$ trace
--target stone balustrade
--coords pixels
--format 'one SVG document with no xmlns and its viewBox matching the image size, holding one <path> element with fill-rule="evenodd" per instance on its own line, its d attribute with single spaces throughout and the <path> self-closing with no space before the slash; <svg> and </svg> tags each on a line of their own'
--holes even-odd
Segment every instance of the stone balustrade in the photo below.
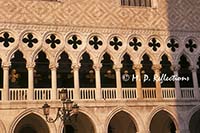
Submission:
<svg viewBox="0 0 200 133">
<path fill-rule="evenodd" d="M 8 100 L 10 101 L 14 101 L 29 100 L 28 93 L 28 88 L 10 88 L 9 91 L 8 96 Z M 55 100 L 53 99 L 52 98 L 52 89 L 50 88 L 34 88 L 33 95 L 33 100 Z M 96 93 L 97 89 L 95 88 L 81 88 L 78 90 L 80 90 L 78 95 L 79 99 L 84 100 L 96 100 L 96 97 L 100 97 L 96 95 L 99 93 Z M 117 96 L 117 88 L 101 88 L 101 99 L 108 100 L 114 100 L 118 99 Z M 128 100 L 137 99 L 137 89 L 135 88 L 122 88 L 122 97 L 119 99 L 124 99 Z M 174 88 L 161 88 L 162 94 L 162 95 L 161 99 L 166 100 L 169 99 L 177 99 L 176 94 L 176 89 Z M 156 96 L 156 88 L 142 88 L 142 96 L 144 96 L 140 99 L 149 99 L 149 100 L 153 99 L 157 99 L 161 100 Z M 195 99 L 194 88 L 181 88 L 181 95 L 180 100 L 183 99 L 183 100 L 188 99 Z M 72 99 L 76 99 L 74 97 L 75 93 L 74 88 L 67 88 L 67 94 L 68 98 Z M 6 100 L 2 97 L 4 92 L 2 88 L 0 90 L 0 101 L 4 101 Z M 60 99 L 59 95 L 59 91 L 63 88 L 57 88 L 56 95 L 56 100 Z"/>
</svg>

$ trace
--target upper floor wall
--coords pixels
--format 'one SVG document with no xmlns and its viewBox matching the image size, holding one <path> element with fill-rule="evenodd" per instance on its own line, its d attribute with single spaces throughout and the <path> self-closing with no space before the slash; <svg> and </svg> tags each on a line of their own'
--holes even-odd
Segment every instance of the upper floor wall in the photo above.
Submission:
<svg viewBox="0 0 200 133">
<path fill-rule="evenodd" d="M 89 27 L 112 28 L 119 28 L 142 29 L 167 30 L 190 31 L 200 31 L 200 26 L 198 23 L 200 19 L 200 2 L 197 0 L 152 0 L 152 7 L 135 7 L 121 6 L 121 0 L 61 0 L 57 1 L 47 0 L 1 0 L 0 3 L 1 6 L 0 11 L 0 23 L 28 24 L 57 25 L 68 26 Z"/>
</svg>

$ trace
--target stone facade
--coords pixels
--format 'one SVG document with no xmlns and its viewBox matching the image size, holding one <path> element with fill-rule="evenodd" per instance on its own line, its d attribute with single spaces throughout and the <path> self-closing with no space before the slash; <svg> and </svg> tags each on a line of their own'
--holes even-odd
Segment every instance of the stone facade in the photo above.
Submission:
<svg viewBox="0 0 200 133">
<path fill-rule="evenodd" d="M 29 127 L 38 132 L 51 133 L 61 133 L 63 128 L 62 122 L 58 121 L 55 123 L 46 123 L 41 106 L 47 101 L 52 107 L 50 115 L 54 117 L 60 103 L 58 95 L 57 80 L 57 73 L 58 63 L 61 53 L 66 52 L 71 61 L 74 77 L 74 89 L 70 88 L 71 97 L 80 107 L 80 112 L 77 122 L 67 123 L 75 129 L 74 133 L 130 133 L 134 132 L 141 133 L 166 133 L 175 131 L 178 133 L 200 132 L 198 126 L 200 109 L 199 104 L 199 97 L 200 99 L 198 80 L 200 80 L 198 64 L 199 60 L 200 50 L 199 44 L 200 40 L 199 32 L 200 6 L 200 2 L 196 0 L 152 0 L 152 7 L 135 7 L 121 6 L 120 0 L 62 0 L 58 1 L 44 0 L 0 0 L 0 51 L 1 64 L 3 71 L 3 86 L 1 90 L 0 115 L 0 129 L 2 133 L 15 133 L 22 132 L 23 127 Z M 174 75 L 178 75 L 180 68 L 179 59 L 184 55 L 187 59 L 192 76 L 193 87 L 186 88 L 181 86 L 177 80 L 174 87 L 170 88 L 164 88 L 160 82 L 155 81 L 155 87 L 146 88 L 142 86 L 141 81 L 136 80 L 136 87 L 128 88 L 122 86 L 121 71 L 125 54 L 129 54 L 136 75 L 140 77 L 143 57 L 146 53 L 149 57 L 155 74 L 160 74 L 162 57 L 166 55 L 171 64 Z M 20 51 L 26 61 L 26 66 L 28 73 L 28 88 L 9 88 L 9 73 L 11 62 L 16 51 Z M 45 53 L 48 60 L 51 73 L 51 88 L 34 89 L 34 73 L 35 61 L 42 50 Z M 87 52 L 93 62 L 93 66 L 95 73 L 95 88 L 81 88 L 79 82 L 79 70 L 81 65 L 82 55 Z M 103 57 L 105 53 L 109 54 L 113 63 L 113 69 L 115 72 L 116 88 L 103 88 L 101 85 L 101 71 Z M 97 40 L 101 41 L 102 45 L 96 44 Z M 41 128 L 34 122 L 42 125 Z M 110 45 L 112 41 L 115 45 Z"/>
</svg>

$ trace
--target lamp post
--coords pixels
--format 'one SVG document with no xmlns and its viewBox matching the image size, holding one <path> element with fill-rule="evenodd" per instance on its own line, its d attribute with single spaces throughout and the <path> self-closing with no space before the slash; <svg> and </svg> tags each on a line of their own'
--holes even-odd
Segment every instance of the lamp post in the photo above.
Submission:
<svg viewBox="0 0 200 133">
<path fill-rule="evenodd" d="M 73 116 L 77 117 L 79 110 L 79 106 L 72 101 L 67 97 L 67 90 L 65 89 L 61 89 L 63 90 L 59 91 L 60 98 L 62 102 L 62 107 L 59 107 L 57 111 L 57 114 L 55 119 L 51 119 L 53 118 L 49 117 L 50 111 L 50 106 L 46 103 L 42 106 L 44 115 L 45 115 L 47 122 L 52 123 L 54 123 L 59 117 L 63 123 L 64 127 L 64 133 L 66 133 L 65 126 L 66 122 L 69 121 L 72 116 Z"/>
</svg>

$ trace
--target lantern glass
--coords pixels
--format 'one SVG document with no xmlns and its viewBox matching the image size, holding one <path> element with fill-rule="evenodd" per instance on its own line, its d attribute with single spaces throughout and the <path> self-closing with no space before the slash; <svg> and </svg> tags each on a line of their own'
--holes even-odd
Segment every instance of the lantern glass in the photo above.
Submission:
<svg viewBox="0 0 200 133">
<path fill-rule="evenodd" d="M 79 110 L 79 106 L 76 104 L 74 104 L 72 108 L 73 109 L 73 113 L 76 114 L 78 114 Z"/>
<path fill-rule="evenodd" d="M 45 103 L 42 108 L 43 108 L 43 111 L 44 115 L 47 115 L 45 116 L 49 115 L 50 111 L 50 106 L 46 103 Z"/>
<path fill-rule="evenodd" d="M 67 98 L 67 90 L 66 89 L 62 89 L 59 93 L 61 101 L 65 101 Z"/>
<path fill-rule="evenodd" d="M 73 110 L 72 109 L 73 100 L 72 102 L 69 98 L 66 102 L 65 100 L 65 103 L 64 103 L 67 110 L 69 111 Z"/>
</svg>

